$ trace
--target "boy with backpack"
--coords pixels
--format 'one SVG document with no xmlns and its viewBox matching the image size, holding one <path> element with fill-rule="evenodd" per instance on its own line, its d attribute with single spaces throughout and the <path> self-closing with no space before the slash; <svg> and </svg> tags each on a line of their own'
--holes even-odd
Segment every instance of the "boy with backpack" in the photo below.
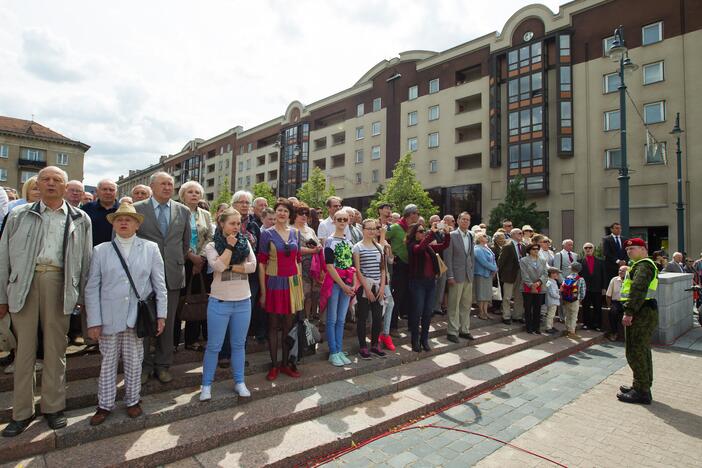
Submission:
<svg viewBox="0 0 702 468">
<path fill-rule="evenodd" d="M 580 303 L 585 298 L 586 290 L 585 280 L 579 274 L 582 269 L 582 265 L 577 262 L 573 262 L 570 266 L 571 273 L 565 278 L 560 288 L 562 305 L 564 311 L 567 334 L 568 338 L 579 338 L 575 331 Z"/>
<path fill-rule="evenodd" d="M 548 280 L 546 284 L 546 304 L 547 311 L 545 319 L 545 333 L 552 334 L 556 333 L 557 329 L 553 327 L 553 323 L 557 308 L 561 303 L 561 295 L 559 290 L 558 279 L 561 273 L 559 269 L 554 267 L 548 267 Z"/>
</svg>

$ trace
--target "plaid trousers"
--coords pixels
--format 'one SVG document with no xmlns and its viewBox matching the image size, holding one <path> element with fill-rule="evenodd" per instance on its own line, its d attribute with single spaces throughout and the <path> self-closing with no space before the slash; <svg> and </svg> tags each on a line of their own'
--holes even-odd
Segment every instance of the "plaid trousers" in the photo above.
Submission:
<svg viewBox="0 0 702 468">
<path fill-rule="evenodd" d="M 102 356 L 100 376 L 98 382 L 98 407 L 110 411 L 114 410 L 117 391 L 117 373 L 119 358 L 122 357 L 123 362 L 125 385 L 125 392 L 124 401 L 127 407 L 137 405 L 140 400 L 142 362 L 144 355 L 142 339 L 137 337 L 135 329 L 128 329 L 113 335 L 101 335 L 99 339 L 99 348 Z"/>
</svg>

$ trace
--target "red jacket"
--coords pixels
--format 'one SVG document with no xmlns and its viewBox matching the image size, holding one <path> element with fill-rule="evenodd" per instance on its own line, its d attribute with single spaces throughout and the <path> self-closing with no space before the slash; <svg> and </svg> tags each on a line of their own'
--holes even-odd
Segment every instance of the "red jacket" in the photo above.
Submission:
<svg viewBox="0 0 702 468">
<path fill-rule="evenodd" d="M 434 238 L 434 231 L 428 230 L 423 240 L 419 244 L 412 240 L 408 247 L 409 271 L 409 278 L 414 279 L 434 279 L 439 273 L 438 259 L 436 258 L 436 254 L 441 252 L 449 246 L 450 242 L 450 235 L 444 235 L 443 243 L 435 245 L 430 245 Z"/>
</svg>

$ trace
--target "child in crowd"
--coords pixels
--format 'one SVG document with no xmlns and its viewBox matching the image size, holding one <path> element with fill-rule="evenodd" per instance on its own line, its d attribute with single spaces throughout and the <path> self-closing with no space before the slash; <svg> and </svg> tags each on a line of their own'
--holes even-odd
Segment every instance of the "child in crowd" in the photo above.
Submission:
<svg viewBox="0 0 702 468">
<path fill-rule="evenodd" d="M 549 334 L 553 334 L 557 332 L 556 328 L 554 328 L 553 323 L 557 308 L 561 303 L 561 295 L 559 290 L 558 279 L 560 275 L 560 269 L 553 267 L 548 267 L 548 280 L 546 284 L 546 303 L 547 311 L 545 321 L 545 332 Z"/>
<path fill-rule="evenodd" d="M 562 305 L 564 311 L 567 334 L 568 338 L 577 338 L 576 329 L 577 318 L 580 305 L 586 294 L 586 287 L 584 279 L 579 274 L 583 266 L 578 262 L 573 262 L 570 267 L 571 272 L 564 280 L 560 288 L 561 292 Z"/>
</svg>

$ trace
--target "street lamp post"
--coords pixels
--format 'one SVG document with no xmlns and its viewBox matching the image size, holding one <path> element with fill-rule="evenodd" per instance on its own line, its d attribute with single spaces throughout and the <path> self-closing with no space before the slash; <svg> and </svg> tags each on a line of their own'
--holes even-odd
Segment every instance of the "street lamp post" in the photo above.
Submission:
<svg viewBox="0 0 702 468">
<path fill-rule="evenodd" d="M 610 55 L 615 61 L 619 61 L 619 66 L 618 73 L 620 81 L 618 89 L 619 90 L 620 110 L 620 142 L 621 164 L 618 177 L 620 192 L 620 217 L 619 221 L 622 228 L 622 236 L 628 239 L 630 226 L 629 219 L 629 173 L 627 159 L 627 137 L 626 110 L 626 96 L 625 71 L 632 71 L 638 68 L 629 58 L 625 44 L 623 26 L 620 25 L 614 32 L 614 39 L 609 51 Z"/>
<path fill-rule="evenodd" d="M 677 248 L 680 253 L 685 252 L 684 212 L 683 197 L 682 170 L 682 159 L 680 141 L 680 136 L 683 131 L 680 127 L 679 122 L 680 115 L 678 111 L 676 118 L 674 127 L 670 133 L 676 137 L 677 176 L 677 201 L 676 205 L 677 215 L 677 231 L 678 233 Z"/>
</svg>

